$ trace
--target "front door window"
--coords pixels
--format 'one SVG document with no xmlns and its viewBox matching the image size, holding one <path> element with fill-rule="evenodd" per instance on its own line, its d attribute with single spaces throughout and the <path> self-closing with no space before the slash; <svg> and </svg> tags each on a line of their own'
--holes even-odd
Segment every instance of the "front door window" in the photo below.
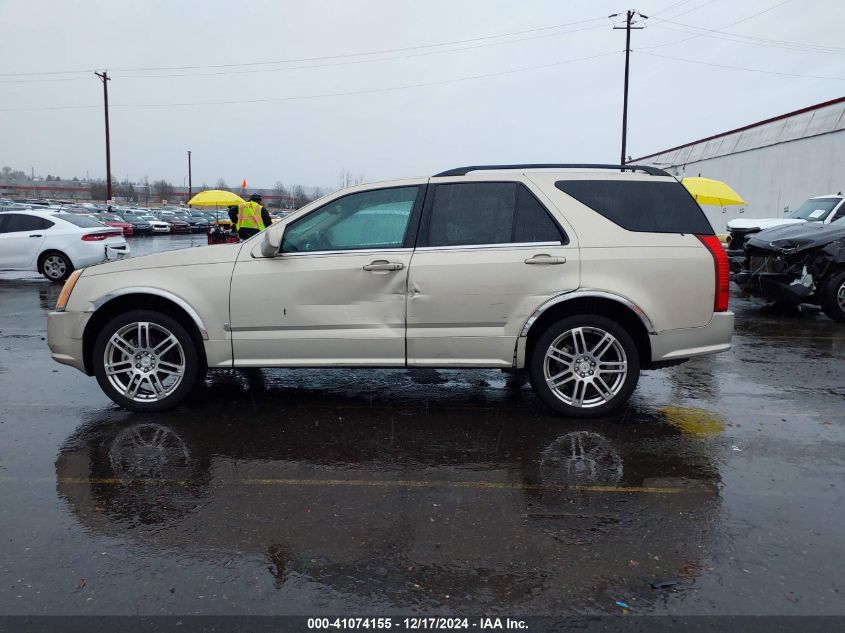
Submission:
<svg viewBox="0 0 845 633">
<path fill-rule="evenodd" d="M 283 253 L 401 248 L 405 242 L 411 216 L 420 188 L 416 186 L 383 189 L 351 194 L 335 200 L 292 223 L 286 230 L 281 249 Z"/>
</svg>

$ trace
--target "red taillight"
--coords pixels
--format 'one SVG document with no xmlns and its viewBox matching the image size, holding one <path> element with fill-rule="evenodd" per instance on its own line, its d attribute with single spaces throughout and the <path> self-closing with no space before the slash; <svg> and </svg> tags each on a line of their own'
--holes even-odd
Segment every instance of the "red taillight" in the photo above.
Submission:
<svg viewBox="0 0 845 633">
<path fill-rule="evenodd" d="M 91 233 L 83 235 L 81 239 L 84 241 L 101 241 L 118 235 L 118 232 L 111 231 L 109 232 L 101 232 Z"/>
<path fill-rule="evenodd" d="M 728 258 L 719 238 L 714 235 L 698 235 L 696 236 L 707 249 L 713 257 L 715 272 L 715 287 L 714 312 L 723 312 L 728 310 L 729 296 L 730 291 L 729 286 L 729 263 Z"/>
</svg>

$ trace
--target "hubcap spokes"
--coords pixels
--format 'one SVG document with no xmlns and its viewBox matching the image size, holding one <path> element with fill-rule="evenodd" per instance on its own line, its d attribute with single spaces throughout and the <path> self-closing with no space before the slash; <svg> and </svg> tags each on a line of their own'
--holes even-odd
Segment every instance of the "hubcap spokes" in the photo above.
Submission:
<svg viewBox="0 0 845 633">
<path fill-rule="evenodd" d="M 114 333 L 106 346 L 104 354 L 104 366 L 108 380 L 117 391 L 126 397 L 139 402 L 157 401 L 167 396 L 177 388 L 183 379 L 185 368 L 185 355 L 182 346 L 170 331 L 158 324 L 149 322 L 135 322 L 124 326 Z"/>
<path fill-rule="evenodd" d="M 592 408 L 606 403 L 618 394 L 625 382 L 628 366 L 626 354 L 620 342 L 611 334 L 599 328 L 591 327 L 578 327 L 567 331 L 557 337 L 547 349 L 544 361 L 544 377 L 553 394 L 568 405 L 580 408 Z"/>
<path fill-rule="evenodd" d="M 845 313 L 845 281 L 840 287 L 837 294 L 837 301 L 840 309 Z"/>
</svg>

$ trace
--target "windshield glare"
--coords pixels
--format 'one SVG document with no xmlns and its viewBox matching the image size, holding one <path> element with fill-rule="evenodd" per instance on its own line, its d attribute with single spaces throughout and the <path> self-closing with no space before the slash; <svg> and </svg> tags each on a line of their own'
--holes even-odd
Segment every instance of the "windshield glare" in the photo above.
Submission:
<svg viewBox="0 0 845 633">
<path fill-rule="evenodd" d="M 819 198 L 808 200 L 795 210 L 789 213 L 787 217 L 797 219 L 803 219 L 809 221 L 824 221 L 828 215 L 837 205 L 841 200 L 841 198 Z"/>
</svg>

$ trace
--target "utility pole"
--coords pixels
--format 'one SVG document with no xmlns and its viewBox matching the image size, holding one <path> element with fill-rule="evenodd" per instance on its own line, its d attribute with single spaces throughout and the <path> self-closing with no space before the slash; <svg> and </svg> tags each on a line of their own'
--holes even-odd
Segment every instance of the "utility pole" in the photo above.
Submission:
<svg viewBox="0 0 845 633">
<path fill-rule="evenodd" d="M 108 94 L 107 83 L 110 79 L 107 74 L 107 70 L 102 73 L 95 73 L 101 80 L 103 84 L 104 96 L 105 126 L 106 156 L 106 168 L 107 190 L 107 201 L 112 199 L 112 184 L 110 160 L 110 144 L 109 121 Z"/>
<path fill-rule="evenodd" d="M 189 150 L 187 151 L 188 163 L 188 187 L 189 191 L 188 200 L 192 199 L 192 185 L 191 162 L 191 151 Z"/>
<path fill-rule="evenodd" d="M 629 61 L 631 49 L 630 43 L 631 37 L 631 30 L 640 30 L 644 28 L 643 26 L 635 26 L 634 18 L 637 16 L 643 19 L 648 19 L 648 17 L 634 10 L 628 10 L 626 13 L 626 21 L 625 26 L 613 26 L 614 30 L 626 30 L 625 66 L 624 75 L 623 100 L 622 133 L 621 154 L 620 165 L 624 166 L 626 162 L 627 130 L 628 97 L 629 75 Z M 620 14 L 612 14 L 610 18 L 616 17 Z"/>
</svg>

